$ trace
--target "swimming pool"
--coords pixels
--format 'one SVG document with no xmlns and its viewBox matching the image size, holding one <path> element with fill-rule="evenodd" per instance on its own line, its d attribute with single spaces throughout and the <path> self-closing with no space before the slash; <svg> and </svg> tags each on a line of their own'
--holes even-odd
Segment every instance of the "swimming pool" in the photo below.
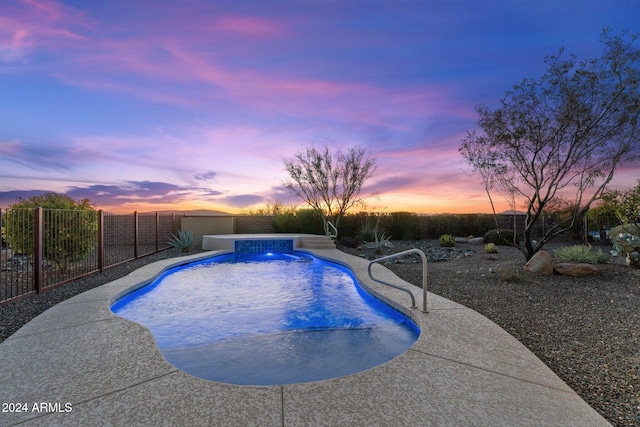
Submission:
<svg viewBox="0 0 640 427">
<path fill-rule="evenodd" d="M 111 308 L 114 313 L 143 325 L 151 330 L 164 357 L 177 368 L 198 377 L 233 384 L 254 385 L 287 384 L 322 380 L 346 375 L 365 370 L 386 362 L 405 352 L 417 339 L 420 330 L 404 315 L 364 291 L 349 270 L 335 263 L 324 261 L 303 252 L 271 253 L 230 253 L 187 264 L 167 271 L 150 284 L 131 293 L 115 302 Z"/>
</svg>

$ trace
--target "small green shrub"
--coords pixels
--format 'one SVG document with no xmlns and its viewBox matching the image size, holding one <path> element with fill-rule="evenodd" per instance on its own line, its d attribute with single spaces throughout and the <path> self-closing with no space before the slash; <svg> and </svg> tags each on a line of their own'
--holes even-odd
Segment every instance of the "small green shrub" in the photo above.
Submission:
<svg viewBox="0 0 640 427">
<path fill-rule="evenodd" d="M 567 246 L 559 248 L 554 251 L 555 256 L 561 261 L 566 262 L 574 262 L 596 264 L 601 264 L 609 261 L 609 255 L 599 249 L 596 251 L 589 245 L 575 245 L 573 246 Z"/>
<path fill-rule="evenodd" d="M 609 232 L 609 236 L 611 241 L 613 242 L 615 238 L 622 234 L 626 233 L 637 236 L 640 236 L 640 224 L 628 223 L 611 228 Z"/>
<path fill-rule="evenodd" d="M 16 254 L 31 255 L 34 250 L 34 217 L 35 209 L 39 207 L 43 208 L 42 217 L 42 255 L 45 260 L 55 263 L 58 268 L 65 271 L 75 262 L 82 261 L 88 258 L 96 247 L 96 234 L 98 230 L 98 212 L 88 198 L 77 202 L 68 196 L 51 192 L 25 199 L 19 199 L 3 216 L 3 237 Z"/>
<path fill-rule="evenodd" d="M 485 233 L 483 237 L 483 243 L 487 244 L 492 243 L 496 245 L 505 245 L 514 242 L 514 233 L 512 230 L 504 229 L 498 229 L 500 230 L 493 229 Z M 517 235 L 515 237 L 515 242 L 518 243 L 519 239 Z"/>
<path fill-rule="evenodd" d="M 454 247 L 456 243 L 455 239 L 452 235 L 448 234 L 445 234 L 440 236 L 439 241 L 440 245 L 444 247 Z"/>
<path fill-rule="evenodd" d="M 522 272 L 518 271 L 512 271 L 510 272 L 503 272 L 499 274 L 499 278 L 502 282 L 514 284 L 524 284 L 530 282 Z"/>
<path fill-rule="evenodd" d="M 486 243 L 484 247 L 486 253 L 498 253 L 498 251 L 496 245 L 493 243 Z"/>
<path fill-rule="evenodd" d="M 193 235 L 190 231 L 179 231 L 176 237 L 173 233 L 167 242 L 170 246 L 181 249 L 184 252 L 188 252 L 194 244 L 194 240 Z"/>
<path fill-rule="evenodd" d="M 633 268 L 640 268 L 640 237 L 629 233 L 620 233 L 613 236 L 612 239 L 615 251 L 626 254 L 626 261 L 629 266 Z"/>
<path fill-rule="evenodd" d="M 282 213 L 276 215 L 273 220 L 272 225 L 273 228 L 276 233 L 294 233 L 296 229 L 296 216 L 292 213 Z"/>
</svg>

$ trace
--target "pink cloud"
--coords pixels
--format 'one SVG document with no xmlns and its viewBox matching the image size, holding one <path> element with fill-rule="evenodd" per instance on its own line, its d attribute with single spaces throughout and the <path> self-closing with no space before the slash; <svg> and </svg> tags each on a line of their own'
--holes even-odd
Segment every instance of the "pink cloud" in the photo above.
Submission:
<svg viewBox="0 0 640 427">
<path fill-rule="evenodd" d="M 68 46 L 69 41 L 85 39 L 76 28 L 84 27 L 89 23 L 83 14 L 72 9 L 59 2 L 52 0 L 24 0 L 15 2 L 0 4 L 0 45 L 0 60 L 7 62 L 12 62 L 25 59 L 37 48 L 58 48 L 63 45 Z"/>
</svg>

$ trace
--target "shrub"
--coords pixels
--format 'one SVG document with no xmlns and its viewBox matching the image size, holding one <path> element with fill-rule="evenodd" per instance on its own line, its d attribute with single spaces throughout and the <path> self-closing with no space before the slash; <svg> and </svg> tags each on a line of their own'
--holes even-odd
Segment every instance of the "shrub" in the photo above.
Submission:
<svg viewBox="0 0 640 427">
<path fill-rule="evenodd" d="M 518 243 L 519 239 L 517 235 L 514 236 L 514 233 L 512 230 L 504 229 L 498 229 L 500 230 L 493 229 L 485 233 L 483 237 L 483 243 L 487 244 L 492 243 L 496 245 L 505 245 L 514 242 L 514 238 L 515 236 L 515 242 Z"/>
<path fill-rule="evenodd" d="M 597 264 L 608 263 L 610 256 L 599 249 L 595 252 L 590 245 L 575 245 L 573 246 L 568 246 L 562 247 L 554 251 L 555 256 L 561 261 L 568 262 L 575 262 Z"/>
<path fill-rule="evenodd" d="M 493 243 L 486 243 L 484 247 L 486 253 L 497 253 L 498 251 L 496 245 Z"/>
<path fill-rule="evenodd" d="M 62 270 L 66 270 L 71 263 L 86 259 L 93 251 L 97 243 L 98 213 L 87 198 L 77 202 L 67 196 L 54 193 L 46 193 L 40 196 L 35 196 L 28 199 L 21 199 L 8 210 L 5 219 L 5 232 L 8 245 L 17 253 L 32 256 L 34 248 L 33 236 L 34 231 L 33 216 L 34 209 L 40 207 L 44 209 L 42 221 L 42 232 L 43 258 L 54 263 Z"/>
<path fill-rule="evenodd" d="M 444 247 L 454 247 L 456 243 L 455 239 L 452 235 L 448 234 L 445 234 L 440 236 L 439 241 L 440 245 Z"/>
<path fill-rule="evenodd" d="M 385 227 L 391 235 L 403 240 L 408 240 L 419 239 L 423 233 L 422 233 L 419 221 L 419 218 L 417 214 L 408 212 L 393 212 L 385 216 L 385 218 L 387 223 Z"/>
<path fill-rule="evenodd" d="M 526 276 L 520 271 L 512 271 L 510 272 L 504 272 L 500 273 L 499 278 L 502 281 L 506 283 L 517 284 L 524 284 L 529 282 Z"/>
<path fill-rule="evenodd" d="M 272 223 L 273 230 L 277 233 L 291 233 L 295 232 L 296 226 L 296 216 L 292 213 L 282 213 L 275 216 Z"/>
<path fill-rule="evenodd" d="M 614 250 L 618 252 L 626 253 L 626 261 L 628 266 L 635 268 L 640 268 L 640 237 L 629 233 L 620 233 L 613 237 Z"/>
<path fill-rule="evenodd" d="M 611 228 L 609 232 L 610 239 L 613 241 L 616 237 L 622 234 L 626 233 L 637 236 L 640 236 L 640 224 L 627 223 L 627 224 L 621 225 Z"/>
<path fill-rule="evenodd" d="M 295 232 L 301 233 L 312 234 L 324 235 L 325 234 L 323 221 L 321 216 L 318 212 L 313 209 L 299 209 L 296 213 L 296 227 Z"/>
<path fill-rule="evenodd" d="M 300 209 L 294 213 L 288 212 L 277 214 L 272 223 L 272 227 L 276 233 L 296 233 L 319 234 L 324 234 L 322 218 L 319 213 L 312 209 Z"/>
</svg>

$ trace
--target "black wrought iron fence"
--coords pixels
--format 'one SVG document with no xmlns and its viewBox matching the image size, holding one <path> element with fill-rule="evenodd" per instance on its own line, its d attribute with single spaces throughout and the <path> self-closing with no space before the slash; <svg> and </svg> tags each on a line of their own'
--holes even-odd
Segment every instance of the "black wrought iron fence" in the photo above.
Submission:
<svg viewBox="0 0 640 427">
<path fill-rule="evenodd" d="M 2 229 L 2 245 L 0 249 L 0 304 L 41 292 L 114 265 L 169 248 L 167 242 L 171 234 L 178 228 L 175 214 L 167 213 L 140 214 L 136 213 L 112 213 L 101 211 L 84 211 L 35 208 L 37 209 L 0 209 L 0 218 Z"/>
</svg>

